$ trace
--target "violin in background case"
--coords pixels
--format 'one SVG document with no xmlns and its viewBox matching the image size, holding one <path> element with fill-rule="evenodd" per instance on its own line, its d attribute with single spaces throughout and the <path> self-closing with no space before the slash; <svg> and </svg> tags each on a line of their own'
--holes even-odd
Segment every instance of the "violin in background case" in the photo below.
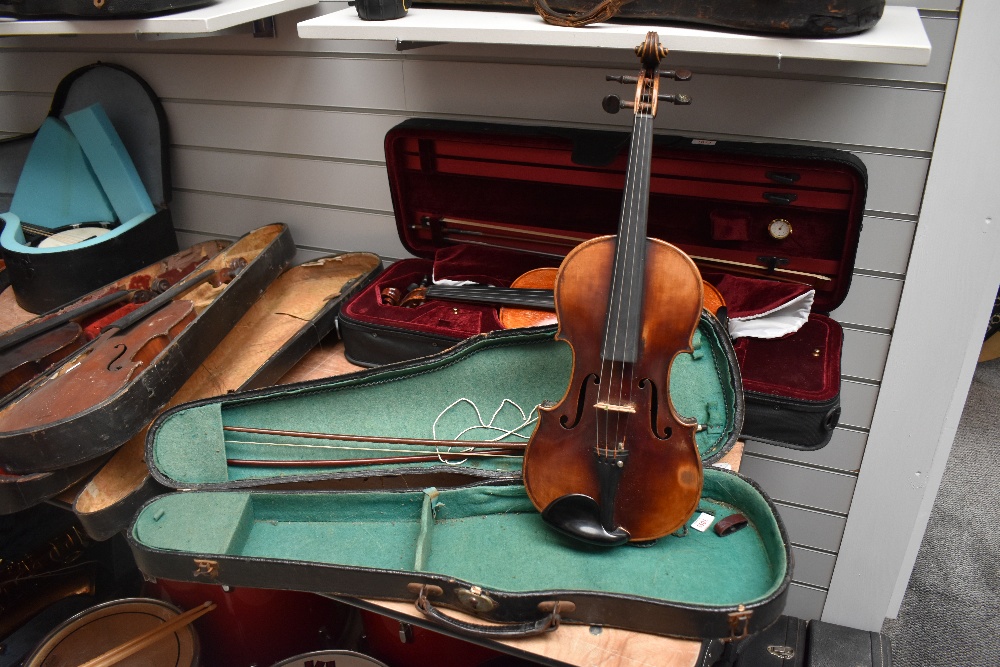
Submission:
<svg viewBox="0 0 1000 667">
<path fill-rule="evenodd" d="M 841 326 L 827 315 L 845 299 L 851 281 L 867 189 L 867 173 L 862 162 L 845 151 L 790 145 L 714 141 L 655 135 L 651 171 L 648 235 L 670 242 L 696 259 L 705 279 L 716 282 L 727 301 L 729 317 L 773 311 L 786 291 L 816 290 L 809 318 L 797 332 L 776 339 L 738 338 L 734 343 L 747 400 L 742 435 L 765 443 L 815 450 L 828 443 L 840 416 L 840 360 L 843 336 Z M 540 266 L 556 267 L 573 246 L 595 236 L 616 233 L 630 136 L 626 133 L 410 119 L 390 130 L 385 139 L 386 160 L 399 237 L 415 258 L 399 260 L 343 307 L 338 322 L 348 360 L 368 367 L 434 353 L 467 337 L 503 328 L 493 306 L 428 298 L 412 309 L 386 303 L 387 287 L 407 293 L 433 280 L 471 281 L 505 287 L 521 273 Z"/>
<path fill-rule="evenodd" d="M 168 125 L 161 104 L 152 89 L 135 73 L 118 65 L 96 63 L 70 72 L 56 88 L 48 116 L 60 119 L 99 103 L 124 147 L 155 210 L 149 218 L 119 233 L 113 230 L 98 242 L 78 247 L 74 245 L 47 249 L 2 247 L 2 255 L 18 304 L 29 312 L 40 313 L 56 308 L 177 251 L 178 247 L 168 206 L 171 195 Z M 38 131 L 0 141 L 0 212 L 9 211 L 16 187 Z"/>
</svg>

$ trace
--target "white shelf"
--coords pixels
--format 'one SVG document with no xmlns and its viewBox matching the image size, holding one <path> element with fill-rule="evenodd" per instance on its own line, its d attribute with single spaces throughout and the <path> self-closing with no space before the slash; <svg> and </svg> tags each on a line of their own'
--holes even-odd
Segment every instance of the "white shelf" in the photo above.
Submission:
<svg viewBox="0 0 1000 667">
<path fill-rule="evenodd" d="M 45 35 L 130 34 L 140 35 L 198 35 L 216 32 L 270 17 L 293 10 L 317 4 L 318 0 L 220 0 L 212 4 L 194 9 L 144 18 L 32 20 L 0 21 L 0 36 Z"/>
<path fill-rule="evenodd" d="M 631 49 L 641 42 L 647 31 L 656 29 L 662 43 L 672 51 L 916 65 L 929 63 L 931 46 L 916 8 L 889 5 L 880 21 L 871 29 L 855 35 L 817 39 L 716 31 L 704 28 L 618 23 L 593 24 L 583 28 L 564 28 L 547 24 L 533 12 L 497 12 L 457 9 L 411 8 L 404 18 L 387 21 L 362 21 L 353 7 L 298 23 L 299 37 L 313 39 L 363 40 L 399 42 L 432 42 Z"/>
</svg>

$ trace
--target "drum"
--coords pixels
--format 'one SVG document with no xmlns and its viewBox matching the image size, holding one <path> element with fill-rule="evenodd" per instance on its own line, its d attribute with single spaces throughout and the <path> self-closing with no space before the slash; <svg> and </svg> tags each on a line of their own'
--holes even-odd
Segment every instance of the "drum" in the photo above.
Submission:
<svg viewBox="0 0 1000 667">
<path fill-rule="evenodd" d="M 295 656 L 274 664 L 272 667 L 388 667 L 383 663 L 363 654 L 350 651 L 331 650 L 313 652 Z"/>
<path fill-rule="evenodd" d="M 350 608 L 340 602 L 311 593 L 235 587 L 227 590 L 218 585 L 160 580 L 146 585 L 146 594 L 169 601 L 182 609 L 189 609 L 208 601 L 216 603 L 216 608 L 193 623 L 200 637 L 202 662 L 209 667 L 265 667 L 290 656 L 342 646 L 339 642 L 348 624 Z"/>
<path fill-rule="evenodd" d="M 57 667 L 82 664 L 155 629 L 181 613 L 177 608 L 160 600 L 141 598 L 127 598 L 108 602 L 89 608 L 55 628 L 24 661 L 25 667 Z M 133 666 L 154 667 L 195 667 L 199 660 L 199 643 L 197 634 L 191 625 L 186 625 L 139 652 L 117 663 L 121 667 Z"/>
<path fill-rule="evenodd" d="M 365 610 L 360 611 L 364 632 L 364 650 L 395 667 L 523 667 L 534 663 L 499 652 L 474 643 L 468 642 Z"/>
</svg>

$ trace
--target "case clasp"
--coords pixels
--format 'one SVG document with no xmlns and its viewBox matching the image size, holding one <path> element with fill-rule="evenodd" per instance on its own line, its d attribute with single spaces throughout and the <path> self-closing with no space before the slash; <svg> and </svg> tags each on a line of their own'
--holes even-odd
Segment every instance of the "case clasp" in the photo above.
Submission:
<svg viewBox="0 0 1000 667">
<path fill-rule="evenodd" d="M 205 559 L 194 559 L 194 563 L 197 569 L 193 573 L 195 577 L 205 577 L 211 579 L 216 579 L 219 575 L 219 565 L 217 561 Z"/>
</svg>

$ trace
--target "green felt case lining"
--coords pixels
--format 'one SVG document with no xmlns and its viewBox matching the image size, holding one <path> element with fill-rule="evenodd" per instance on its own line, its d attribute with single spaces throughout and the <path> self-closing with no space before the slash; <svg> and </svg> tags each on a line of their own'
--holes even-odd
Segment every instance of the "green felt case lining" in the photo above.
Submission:
<svg viewBox="0 0 1000 667">
<path fill-rule="evenodd" d="M 717 521 L 737 511 L 749 518 L 749 527 L 725 536 L 689 529 L 684 536 L 667 536 L 646 547 L 592 548 L 558 534 L 543 522 L 520 485 L 476 485 L 446 490 L 346 493 L 195 491 L 169 494 L 155 499 L 141 511 L 132 527 L 132 539 L 144 550 L 190 554 L 200 557 L 233 557 L 336 565 L 368 569 L 439 574 L 501 592 L 596 591 L 706 606 L 749 605 L 772 596 L 784 582 L 789 566 L 779 525 L 765 497 L 740 476 L 720 470 L 707 469 L 700 509 L 714 513 Z M 336 581 L 316 580 L 317 590 L 338 590 Z"/>
<path fill-rule="evenodd" d="M 366 464 L 333 468 L 238 467 L 227 464 L 227 459 L 285 459 L 296 460 L 357 459 L 436 451 L 430 446 L 348 442 L 225 432 L 224 424 L 270 429 L 415 438 L 490 440 L 516 429 L 524 437 L 506 436 L 504 440 L 525 442 L 533 427 L 522 416 L 544 401 L 558 402 L 567 390 L 573 354 L 568 344 L 553 339 L 553 329 L 504 332 L 478 337 L 449 352 L 409 363 L 383 367 L 349 376 L 275 388 L 186 405 L 165 414 L 151 430 L 147 446 L 147 459 L 158 478 L 171 486 L 187 488 L 296 477 L 364 472 L 368 475 L 445 467 L 442 461 L 371 466 Z M 742 410 L 737 408 L 739 385 L 738 370 L 726 355 L 726 343 L 705 315 L 694 337 L 693 352 L 677 355 L 670 373 L 671 396 L 676 412 L 706 426 L 695 437 L 703 460 L 714 460 L 732 445 L 739 430 Z M 496 475 L 520 476 L 521 458 L 470 458 L 447 469 Z"/>
</svg>

